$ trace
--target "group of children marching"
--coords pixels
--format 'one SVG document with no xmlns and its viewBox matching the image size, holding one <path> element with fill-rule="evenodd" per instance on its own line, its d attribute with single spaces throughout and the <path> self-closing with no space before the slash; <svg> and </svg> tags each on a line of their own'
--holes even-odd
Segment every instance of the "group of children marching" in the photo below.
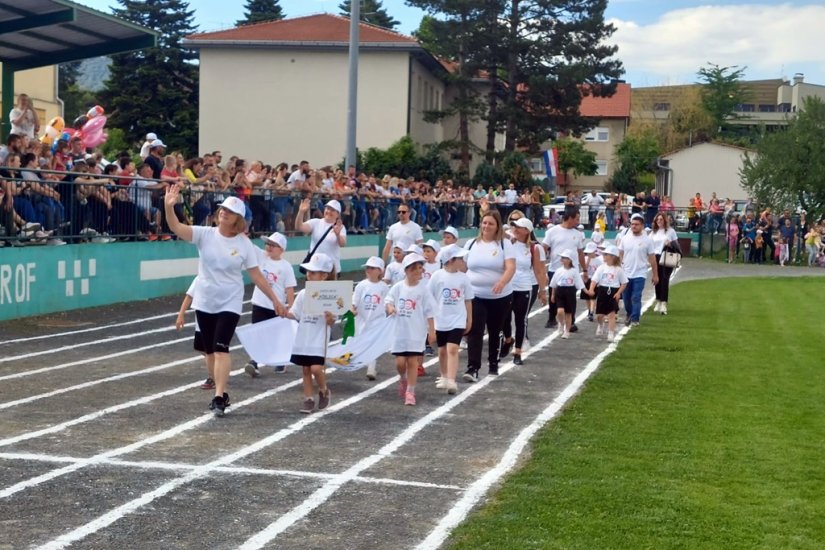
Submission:
<svg viewBox="0 0 825 550">
<path fill-rule="evenodd" d="M 420 246 L 411 242 L 393 242 L 392 261 L 387 265 L 377 256 L 370 257 L 363 266 L 366 277 L 355 286 L 352 303 L 356 335 L 364 333 L 372 322 L 390 315 L 395 318 L 390 351 L 394 357 L 399 378 L 398 393 L 406 405 L 415 405 L 418 378 L 423 372 L 423 359 L 433 343 L 437 346 L 440 373 L 435 386 L 451 395 L 457 392 L 456 378 L 459 366 L 459 351 L 462 339 L 471 330 L 473 290 L 466 272 L 465 258 L 468 252 L 457 243 L 458 233 L 449 227 L 445 232 L 443 245 L 431 239 Z M 288 317 L 298 322 L 290 362 L 302 368 L 304 395 L 300 411 L 306 414 L 329 407 L 331 396 L 325 376 L 326 351 L 335 317 L 328 312 L 324 315 L 308 315 L 303 312 L 305 290 L 295 293 L 297 284 L 291 264 L 283 258 L 288 240 L 279 232 L 263 239 L 266 248 L 260 251 L 260 268 L 275 293 L 288 310 Z M 620 297 L 628 281 L 620 265 L 618 249 L 612 245 L 590 242 L 585 249 L 586 264 L 581 274 L 574 264 L 573 250 L 560 253 L 562 264 L 550 282 L 551 298 L 558 306 L 559 329 L 564 340 L 569 337 L 578 290 L 582 299 L 587 300 L 589 318 L 597 321 L 596 336 L 607 335 L 608 341 L 614 341 Z M 314 253 L 308 262 L 301 264 L 308 281 L 324 281 L 333 274 L 333 260 L 323 253 Z M 256 287 L 252 297 L 252 322 L 256 323 L 276 317 L 270 303 Z M 183 315 L 191 302 L 196 277 L 182 305 L 176 324 L 179 330 L 183 325 Z M 244 369 L 252 378 L 259 375 L 258 364 L 251 360 Z M 367 364 L 366 376 L 370 380 L 377 379 L 376 361 Z M 201 388 L 214 389 L 211 373 Z M 197 325 L 194 349 L 199 350 Z M 278 366 L 275 372 L 285 372 L 285 366 Z"/>
</svg>

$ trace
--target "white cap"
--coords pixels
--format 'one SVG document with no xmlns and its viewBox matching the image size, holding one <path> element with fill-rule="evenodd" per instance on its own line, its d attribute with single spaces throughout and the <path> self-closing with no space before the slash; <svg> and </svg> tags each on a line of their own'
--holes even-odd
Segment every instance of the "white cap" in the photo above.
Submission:
<svg viewBox="0 0 825 550">
<path fill-rule="evenodd" d="M 457 238 L 459 238 L 459 234 L 457 229 L 452 226 L 448 226 L 443 230 L 442 234 L 450 234 Z"/>
<path fill-rule="evenodd" d="M 618 248 L 614 245 L 608 244 L 603 251 L 603 254 L 607 254 L 618 257 L 619 256 L 619 252 Z"/>
<path fill-rule="evenodd" d="M 379 257 L 375 256 L 371 256 L 361 267 L 365 268 L 369 267 L 381 269 L 383 271 L 385 268 L 385 262 Z"/>
<path fill-rule="evenodd" d="M 150 144 L 150 148 L 159 147 L 167 148 L 166 147 L 166 145 L 159 139 L 154 139 Z"/>
<path fill-rule="evenodd" d="M 529 219 L 525 218 L 520 218 L 510 223 L 512 226 L 526 229 L 531 233 L 534 229 L 534 225 Z"/>
<path fill-rule="evenodd" d="M 428 247 L 432 248 L 437 254 L 441 249 L 441 246 L 437 241 L 433 239 L 429 239 L 422 245 L 422 249 L 424 247 Z"/>
<path fill-rule="evenodd" d="M 325 208 L 330 208 L 336 211 L 340 214 L 342 212 L 342 208 L 340 202 L 334 199 L 329 201 L 325 204 Z"/>
<path fill-rule="evenodd" d="M 441 250 L 439 255 L 442 262 L 446 263 L 455 258 L 463 258 L 468 255 L 468 251 L 464 248 L 456 244 L 452 244 L 446 246 Z"/>
<path fill-rule="evenodd" d="M 404 251 L 409 254 L 414 254 L 423 255 L 423 252 L 422 247 L 416 244 L 410 244 Z"/>
<path fill-rule="evenodd" d="M 246 214 L 246 209 L 245 205 L 242 200 L 234 196 L 230 196 L 225 199 L 219 206 L 228 210 L 244 218 Z"/>
<path fill-rule="evenodd" d="M 146 140 L 149 141 L 153 141 L 158 139 L 157 135 L 155 133 L 151 132 L 146 134 Z"/>
<path fill-rule="evenodd" d="M 404 239 L 400 239 L 398 240 L 393 242 L 393 248 L 397 248 L 403 251 L 407 251 L 408 247 L 412 245 L 411 241 Z"/>
<path fill-rule="evenodd" d="M 595 242 L 591 242 L 587 243 L 584 249 L 584 254 L 589 254 L 597 251 L 598 248 Z"/>
<path fill-rule="evenodd" d="M 584 230 L 585 228 L 583 224 L 579 224 L 577 227 L 578 230 Z"/>
<path fill-rule="evenodd" d="M 300 264 L 307 272 L 323 272 L 328 273 L 333 271 L 334 267 L 332 259 L 327 255 L 323 253 L 318 253 L 316 252 L 307 263 Z"/>
<path fill-rule="evenodd" d="M 287 238 L 282 234 L 276 232 L 267 237 L 263 237 L 262 240 L 266 243 L 272 245 L 279 246 L 282 250 L 287 251 Z"/>
<path fill-rule="evenodd" d="M 597 244 L 597 245 L 602 243 L 603 242 L 605 238 L 604 234 L 599 231 L 594 231 L 591 235 L 591 239 L 593 243 Z"/>
<path fill-rule="evenodd" d="M 644 216 L 643 216 L 639 213 L 635 213 L 630 217 L 631 221 L 637 219 L 642 220 L 640 221 L 644 222 Z"/>
<path fill-rule="evenodd" d="M 566 249 L 559 254 L 559 257 L 563 258 L 567 258 L 571 260 L 575 259 L 574 253 L 570 249 Z"/>
<path fill-rule="evenodd" d="M 424 263 L 427 261 L 420 254 L 414 253 L 409 253 L 404 259 L 402 263 L 402 267 L 406 270 L 406 268 L 416 263 Z"/>
</svg>

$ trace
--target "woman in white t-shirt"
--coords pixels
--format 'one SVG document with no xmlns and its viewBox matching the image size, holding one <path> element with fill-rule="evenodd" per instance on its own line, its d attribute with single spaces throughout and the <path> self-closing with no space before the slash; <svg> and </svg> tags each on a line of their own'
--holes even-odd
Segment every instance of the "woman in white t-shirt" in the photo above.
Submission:
<svg viewBox="0 0 825 550">
<path fill-rule="evenodd" d="M 229 404 L 229 395 L 226 391 L 231 367 L 231 359 L 229 354 L 230 342 L 241 314 L 244 289 L 243 270 L 247 271 L 252 281 L 271 301 L 276 312 L 283 317 L 287 310 L 270 287 L 258 267 L 258 255 L 255 247 L 244 233 L 246 225 L 244 218 L 246 205 L 236 197 L 229 197 L 220 204 L 217 227 L 189 226 L 180 222 L 174 212 L 174 208 L 180 196 L 179 185 L 171 185 L 167 187 L 164 204 L 170 229 L 181 239 L 196 244 L 199 253 L 198 282 L 195 288 L 192 304 L 202 336 L 207 363 L 213 366 L 215 386 L 215 395 L 210 406 L 216 416 L 223 416 L 225 409 Z"/>
<path fill-rule="evenodd" d="M 11 129 L 10 133 L 18 135 L 29 139 L 33 139 L 40 129 L 40 122 L 31 100 L 27 94 L 19 94 L 16 107 L 11 110 L 9 115 L 9 119 L 11 123 Z"/>
<path fill-rule="evenodd" d="M 664 266 L 659 263 L 662 254 L 665 248 L 679 250 L 678 236 L 673 228 L 668 225 L 667 217 L 663 214 L 659 213 L 654 218 L 652 224 L 652 231 L 650 235 L 655 247 L 656 263 L 658 267 L 658 283 L 655 284 L 655 290 L 656 304 L 653 311 L 659 312 L 663 315 L 667 315 L 667 304 L 669 296 L 669 282 L 673 268 Z"/>
<path fill-rule="evenodd" d="M 301 202 L 295 221 L 295 229 L 311 236 L 310 251 L 314 250 L 327 255 L 333 260 L 334 270 L 329 279 L 336 279 L 341 270 L 341 247 L 345 246 L 347 233 L 340 217 L 342 208 L 340 202 L 333 199 L 325 204 L 323 218 L 315 218 L 305 221 L 306 216 L 310 209 L 312 199 L 306 198 Z"/>
<path fill-rule="evenodd" d="M 471 383 L 477 381 L 481 363 L 482 347 L 485 327 L 488 333 L 488 366 L 490 375 L 497 375 L 500 346 L 500 335 L 504 321 L 510 317 L 511 313 L 513 288 L 511 282 L 516 270 L 515 250 L 509 239 L 505 238 L 501 218 L 497 210 L 488 210 L 481 219 L 479 236 L 467 242 L 465 248 L 469 251 L 466 259 L 467 273 L 474 292 L 472 311 L 472 329 L 467 338 L 468 346 L 468 367 L 462 379 Z"/>
</svg>

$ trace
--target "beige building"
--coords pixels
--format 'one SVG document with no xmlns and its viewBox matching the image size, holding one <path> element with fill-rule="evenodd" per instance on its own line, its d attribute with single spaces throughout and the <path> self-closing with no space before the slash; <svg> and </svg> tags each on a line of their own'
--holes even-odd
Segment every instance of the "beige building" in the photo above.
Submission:
<svg viewBox="0 0 825 550">
<path fill-rule="evenodd" d="M 714 191 L 719 199 L 731 198 L 735 200 L 748 198 L 746 192 L 741 186 L 740 171 L 742 169 L 745 156 L 750 150 L 730 145 L 713 143 L 702 143 L 663 155 L 660 159 L 660 167 L 657 173 L 656 188 L 660 196 L 669 195 L 676 207 L 687 207 L 689 199 L 699 192 L 706 201 Z"/>
<path fill-rule="evenodd" d="M 15 76 L 15 94 L 24 93 L 29 95 L 32 99 L 41 124 L 41 134 L 50 120 L 57 116 L 62 116 L 63 106 L 57 95 L 57 66 L 53 65 L 17 72 Z M 13 107 L 13 106 L 0 105 L 0 112 L 4 121 Z"/>
<path fill-rule="evenodd" d="M 347 108 L 349 22 L 347 18 L 324 14 L 244 26 L 223 31 L 191 35 L 184 44 L 200 51 L 200 94 L 199 145 L 202 152 L 221 150 L 225 157 L 234 154 L 246 159 L 260 159 L 267 163 L 309 161 L 314 166 L 339 163 L 345 155 Z M 444 140 L 443 125 L 424 122 L 424 111 L 443 108 L 445 98 L 447 70 L 411 37 L 362 23 L 360 30 L 357 136 L 357 148 L 362 151 L 372 147 L 385 148 L 407 134 L 419 145 Z"/>
</svg>

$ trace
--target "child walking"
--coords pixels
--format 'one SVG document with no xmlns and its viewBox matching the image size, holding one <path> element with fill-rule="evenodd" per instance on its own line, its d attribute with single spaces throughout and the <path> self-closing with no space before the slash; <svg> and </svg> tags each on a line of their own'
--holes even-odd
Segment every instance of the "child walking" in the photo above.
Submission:
<svg viewBox="0 0 825 550">
<path fill-rule="evenodd" d="M 591 242 L 586 245 L 584 249 L 586 269 L 583 273 L 584 275 L 583 280 L 585 287 L 581 293 L 581 298 L 587 300 L 588 314 L 588 321 L 594 322 L 595 306 L 596 306 L 594 297 L 590 296 L 587 290 L 593 275 L 597 269 L 604 262 L 598 253 L 597 243 Z"/>
<path fill-rule="evenodd" d="M 318 410 L 324 410 L 330 403 L 331 393 L 327 386 L 325 373 L 326 351 L 330 336 L 329 327 L 334 324 L 335 318 L 332 313 L 326 311 L 324 315 L 307 315 L 303 311 L 306 290 L 302 289 L 298 294 L 287 316 L 298 321 L 298 325 L 290 361 L 302 368 L 304 398 L 300 412 L 306 414 L 312 413 L 315 409 L 313 378 L 318 387 Z M 323 281 L 330 277 L 334 269 L 334 263 L 328 255 L 316 252 L 307 263 L 300 264 L 306 271 L 307 281 Z"/>
<path fill-rule="evenodd" d="M 471 330 L 473 290 L 465 271 L 466 267 L 465 258 L 469 251 L 455 244 L 442 248 L 440 257 L 444 267 L 435 272 L 430 280 L 428 288 L 436 304 L 435 313 L 435 327 L 439 361 L 440 377 L 436 384 L 437 389 L 444 389 L 450 396 L 457 392 L 456 377 L 459 365 L 459 349 L 462 337 Z"/>
<path fill-rule="evenodd" d="M 259 267 L 265 279 L 282 304 L 289 310 L 294 300 L 297 283 L 292 265 L 282 257 L 287 248 L 287 240 L 285 236 L 277 232 L 263 238 L 265 246 L 263 251 L 259 249 Z M 253 324 L 268 320 L 278 316 L 272 308 L 272 303 L 257 286 L 253 292 L 251 300 L 252 305 L 251 320 Z M 259 366 L 254 360 L 250 360 L 245 366 L 245 373 L 254 378 L 259 376 Z M 274 367 L 276 372 L 285 372 L 286 367 L 282 365 Z"/>
<path fill-rule="evenodd" d="M 616 246 L 608 245 L 603 252 L 603 264 L 598 267 L 591 279 L 589 293 L 596 296 L 596 308 L 597 320 L 596 337 L 602 336 L 605 317 L 607 317 L 607 342 L 613 342 L 615 338 L 616 322 L 616 316 L 619 310 L 619 300 L 627 284 L 628 280 L 619 260 L 619 252 Z"/>
<path fill-rule="evenodd" d="M 359 282 L 354 289 L 352 304 L 352 310 L 355 315 L 355 335 L 362 334 L 366 327 L 374 320 L 385 316 L 385 299 L 390 287 L 382 279 L 385 265 L 383 260 L 376 256 L 372 256 L 362 266 L 365 270 L 366 279 Z M 366 379 L 373 381 L 377 379 L 377 361 L 371 361 L 367 366 Z"/>
<path fill-rule="evenodd" d="M 184 318 L 185 313 L 191 306 L 193 300 L 195 288 L 198 281 L 197 275 L 193 280 L 185 295 L 178 313 L 175 324 L 176 330 L 180 331 L 183 327 L 185 323 Z M 198 325 L 197 318 L 195 318 L 195 326 L 193 348 L 201 354 L 206 359 L 206 354 L 202 339 L 202 335 Z M 206 362 L 207 372 L 207 378 L 201 385 L 201 389 L 208 390 L 214 390 L 215 386 L 214 377 L 214 366 L 207 361 Z"/>
<path fill-rule="evenodd" d="M 403 259 L 402 267 L 406 278 L 391 288 L 386 299 L 386 314 L 397 316 L 391 351 L 396 358 L 396 366 L 399 376 L 399 395 L 404 398 L 405 405 L 416 405 L 415 391 L 418 375 L 419 360 L 422 360 L 427 336 L 432 341 L 436 341 L 434 322 L 435 303 L 422 278 L 425 260 L 421 255 L 412 252 Z"/>
<path fill-rule="evenodd" d="M 404 271 L 402 267 L 402 262 L 407 252 L 407 248 L 414 243 L 412 243 L 401 239 L 393 243 L 392 253 L 393 257 L 393 261 L 386 265 L 384 272 L 383 279 L 389 286 L 391 286 L 404 279 Z"/>
<path fill-rule="evenodd" d="M 554 274 L 550 282 L 552 290 L 551 299 L 557 306 L 557 319 L 559 330 L 562 334 L 561 339 L 568 339 L 573 321 L 572 315 L 575 307 L 576 291 L 584 288 L 584 283 L 578 269 L 573 266 L 573 251 L 565 250 L 560 255 L 562 266 Z"/>
</svg>

